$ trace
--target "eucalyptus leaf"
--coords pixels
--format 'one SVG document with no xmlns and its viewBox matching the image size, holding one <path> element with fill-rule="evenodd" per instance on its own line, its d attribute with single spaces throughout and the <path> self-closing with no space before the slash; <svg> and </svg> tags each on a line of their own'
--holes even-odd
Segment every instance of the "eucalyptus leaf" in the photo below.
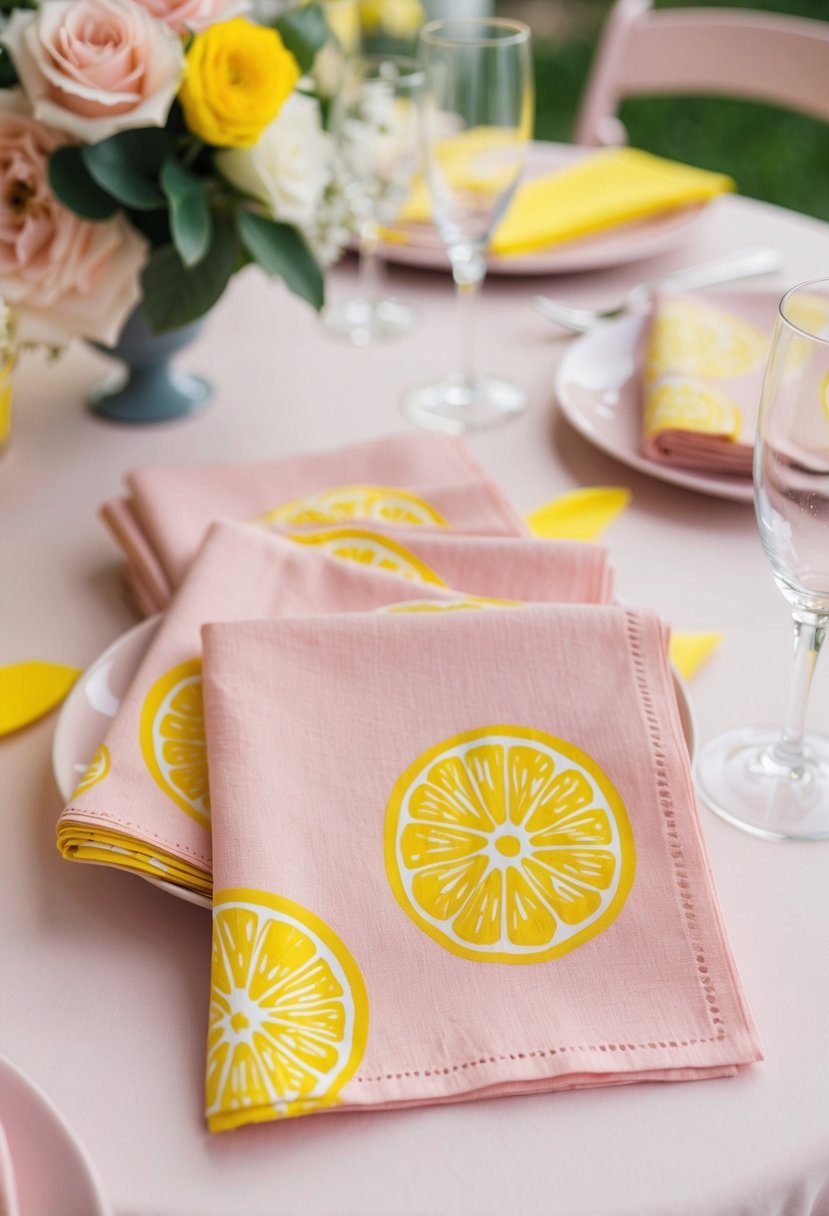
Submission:
<svg viewBox="0 0 829 1216">
<path fill-rule="evenodd" d="M 281 277 L 292 292 L 304 299 L 319 312 L 324 304 L 324 287 L 322 271 L 307 245 L 297 231 L 289 225 L 273 221 L 240 207 L 235 216 L 237 230 L 240 240 L 251 256 L 268 275 Z"/>
<path fill-rule="evenodd" d="M 172 149 L 172 139 L 169 133 L 159 128 L 144 128 L 120 132 L 104 141 L 91 145 L 82 145 L 81 151 L 86 169 L 98 185 L 123 205 L 138 210 L 151 210 L 165 207 L 165 197 L 158 184 L 158 176 Z"/>
<path fill-rule="evenodd" d="M 84 219 L 92 221 L 103 221 L 112 217 L 119 208 L 119 203 L 97 185 L 87 171 L 79 147 L 74 145 L 64 145 L 51 154 L 48 166 L 49 185 L 56 198 L 72 212 Z"/>
<path fill-rule="evenodd" d="M 330 37 L 329 27 L 322 6 L 317 3 L 312 3 L 292 9 L 282 15 L 273 23 L 287 49 L 294 55 L 303 74 L 309 71 L 319 50 L 323 47 Z"/>
<path fill-rule="evenodd" d="M 179 328 L 200 318 L 220 299 L 234 270 L 237 243 L 231 230 L 222 222 L 214 225 L 208 253 L 197 265 L 187 268 L 172 243 L 162 246 L 152 251 L 150 258 L 142 273 L 143 309 L 153 332 L 160 333 Z"/>
<path fill-rule="evenodd" d="M 173 242 L 185 266 L 192 267 L 198 264 L 205 256 L 210 246 L 213 224 L 204 182 L 177 161 L 169 160 L 163 166 L 160 177 L 160 184 L 169 204 L 170 225 Z"/>
</svg>

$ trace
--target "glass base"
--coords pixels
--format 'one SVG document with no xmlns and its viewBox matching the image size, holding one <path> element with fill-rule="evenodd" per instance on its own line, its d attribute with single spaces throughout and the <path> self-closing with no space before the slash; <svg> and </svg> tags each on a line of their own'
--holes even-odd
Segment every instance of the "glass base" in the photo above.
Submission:
<svg viewBox="0 0 829 1216">
<path fill-rule="evenodd" d="M 401 409 L 405 416 L 421 427 L 457 434 L 470 430 L 486 429 L 508 422 L 523 412 L 527 404 L 527 395 L 522 390 L 508 382 L 495 378 L 481 376 L 470 382 L 454 377 L 409 391 L 402 400 Z"/>
<path fill-rule="evenodd" d="M 406 335 L 414 326 L 416 317 L 415 310 L 409 305 L 395 299 L 376 299 L 356 298 L 331 306 L 324 312 L 323 321 L 329 330 L 356 346 L 368 346 Z"/>
<path fill-rule="evenodd" d="M 700 753 L 696 767 L 696 782 L 700 795 L 711 810 L 735 826 L 766 839 L 816 840 L 829 839 L 829 738 L 807 734 L 803 748 L 805 759 L 802 763 L 788 763 L 779 753 L 780 731 L 770 728 L 737 728 L 716 736 Z"/>
</svg>

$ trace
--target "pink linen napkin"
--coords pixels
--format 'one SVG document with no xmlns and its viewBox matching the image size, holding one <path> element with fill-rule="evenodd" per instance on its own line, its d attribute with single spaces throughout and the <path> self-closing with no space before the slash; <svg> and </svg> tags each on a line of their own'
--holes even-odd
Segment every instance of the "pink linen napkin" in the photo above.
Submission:
<svg viewBox="0 0 829 1216">
<path fill-rule="evenodd" d="M 722 292 L 714 294 L 660 294 L 655 297 L 650 322 L 644 329 L 641 350 L 644 454 L 655 461 L 714 473 L 750 477 L 760 397 L 770 338 L 776 316 L 779 294 L 770 292 Z"/>
<path fill-rule="evenodd" d="M 293 528 L 367 518 L 377 522 L 487 534 L 527 535 L 522 522 L 491 479 L 486 476 L 460 440 L 434 434 L 408 433 L 341 449 L 243 465 L 202 465 L 138 469 L 127 477 L 128 496 L 105 504 L 101 515 L 126 556 L 131 586 L 144 610 L 163 610 L 181 580 L 211 522 L 222 520 L 246 522 L 268 519 L 272 525 Z"/>
<path fill-rule="evenodd" d="M 606 606 L 535 605 L 512 611 L 380 614 L 207 625 L 203 631 L 205 712 L 214 821 L 213 965 L 206 1076 L 207 1120 L 212 1131 L 327 1109 L 389 1108 L 576 1087 L 726 1076 L 761 1057 L 759 1045 L 727 944 L 704 849 L 666 652 L 666 631 L 654 616 Z"/>
<path fill-rule="evenodd" d="M 611 591 L 607 552 L 598 546 L 530 540 L 457 539 L 442 553 L 430 549 L 427 556 L 445 578 L 427 583 L 331 557 L 320 545 L 301 545 L 259 529 L 223 523 L 214 526 L 158 630 L 88 774 L 58 821 L 57 839 L 62 854 L 69 859 L 117 866 L 209 897 L 212 888 L 210 810 L 201 699 L 200 628 L 205 622 L 288 615 L 364 611 L 407 603 L 455 605 L 466 600 L 467 588 L 453 591 L 441 584 L 457 571 L 474 585 L 474 595 L 516 598 L 568 598 L 575 593 L 597 599 Z"/>
</svg>

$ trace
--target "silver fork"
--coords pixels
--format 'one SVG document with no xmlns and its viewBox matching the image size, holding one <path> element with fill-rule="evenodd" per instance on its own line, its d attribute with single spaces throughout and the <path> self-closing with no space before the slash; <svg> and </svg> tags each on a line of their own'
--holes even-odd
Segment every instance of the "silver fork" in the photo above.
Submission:
<svg viewBox="0 0 829 1216">
<path fill-rule="evenodd" d="M 593 309 L 571 306 L 544 296 L 534 296 L 533 306 L 542 316 L 564 328 L 583 333 L 599 321 L 613 318 L 642 307 L 648 303 L 655 291 L 665 289 L 686 289 L 699 288 L 767 274 L 780 269 L 783 260 L 777 251 L 766 248 L 749 249 L 678 271 L 662 277 L 646 281 L 634 287 L 618 306 L 599 309 Z"/>
</svg>

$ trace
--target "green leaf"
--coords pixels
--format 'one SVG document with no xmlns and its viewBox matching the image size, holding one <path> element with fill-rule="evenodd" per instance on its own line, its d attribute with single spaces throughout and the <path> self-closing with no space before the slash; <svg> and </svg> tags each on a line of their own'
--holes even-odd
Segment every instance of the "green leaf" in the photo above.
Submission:
<svg viewBox="0 0 829 1216">
<path fill-rule="evenodd" d="M 287 49 L 293 53 L 303 74 L 310 70 L 317 53 L 329 39 L 330 34 L 324 11 L 319 3 L 311 3 L 301 7 L 292 9 L 282 15 L 273 23 Z"/>
<path fill-rule="evenodd" d="M 318 312 L 324 304 L 324 288 L 322 271 L 305 242 L 295 229 L 286 224 L 275 222 L 248 210 L 238 209 L 235 216 L 237 230 L 240 240 L 251 256 L 269 275 L 281 277 L 292 292 L 309 302 Z"/>
<path fill-rule="evenodd" d="M 8 50 L 4 47 L 0 47 L 0 89 L 5 89 L 12 88 L 19 84 L 19 78 L 14 64 Z"/>
<path fill-rule="evenodd" d="M 138 210 L 150 210 L 165 207 L 165 199 L 157 180 L 163 164 L 172 151 L 172 138 L 165 130 L 158 128 L 145 128 L 120 132 L 96 145 L 82 145 L 82 156 L 89 174 L 100 187 L 123 205 Z"/>
<path fill-rule="evenodd" d="M 60 202 L 75 214 L 86 220 L 101 221 L 111 218 L 119 208 L 119 204 L 96 184 L 85 168 L 80 148 L 73 145 L 66 145 L 53 152 L 49 160 L 48 171 L 50 188 Z"/>
<path fill-rule="evenodd" d="M 215 224 L 207 254 L 197 266 L 189 267 L 185 266 L 174 246 L 167 244 L 154 250 L 142 273 L 143 308 L 151 328 L 157 334 L 182 327 L 200 318 L 219 300 L 234 270 L 237 243 L 232 232 L 226 224 Z"/>
<path fill-rule="evenodd" d="M 160 177 L 161 187 L 169 203 L 170 226 L 173 242 L 185 266 L 192 267 L 199 263 L 205 256 L 210 245 L 213 223 L 204 182 L 175 160 L 168 160 L 162 168 Z"/>
</svg>

